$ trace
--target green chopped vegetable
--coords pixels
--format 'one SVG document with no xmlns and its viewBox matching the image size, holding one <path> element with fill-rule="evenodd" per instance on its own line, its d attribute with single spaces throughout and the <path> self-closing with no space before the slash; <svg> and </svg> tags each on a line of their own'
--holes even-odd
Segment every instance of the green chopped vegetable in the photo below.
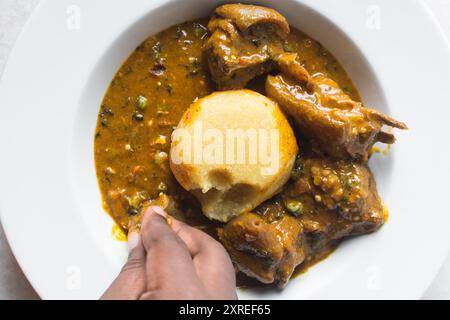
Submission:
<svg viewBox="0 0 450 320">
<path fill-rule="evenodd" d="M 300 156 L 297 156 L 296 160 L 295 161 L 294 167 L 291 173 L 291 179 L 295 181 L 299 180 L 302 176 L 304 173 L 304 166 L 302 161 L 301 160 Z"/>
<path fill-rule="evenodd" d="M 285 206 L 288 211 L 297 215 L 302 213 L 303 209 L 303 205 L 300 201 L 293 199 L 287 199 L 285 202 Z"/>
<path fill-rule="evenodd" d="M 128 197 L 126 198 L 128 202 L 129 206 L 135 209 L 139 209 L 139 208 L 142 203 L 143 202 L 148 199 L 148 195 L 146 191 L 138 191 L 132 198 Z"/>
<path fill-rule="evenodd" d="M 102 118 L 101 121 L 101 126 L 106 128 L 108 126 L 108 122 L 106 118 Z"/>
<path fill-rule="evenodd" d="M 168 155 L 167 153 L 163 151 L 160 151 L 156 153 L 154 157 L 155 163 L 159 165 L 163 164 L 168 159 Z"/>
<path fill-rule="evenodd" d="M 110 167 L 106 167 L 104 170 L 104 179 L 108 182 L 112 181 L 111 180 L 111 177 L 117 172 Z"/>
<path fill-rule="evenodd" d="M 311 47 L 313 43 L 312 44 L 312 40 L 307 38 L 308 39 L 304 39 L 304 46 L 307 48 Z"/>
<path fill-rule="evenodd" d="M 156 42 L 154 46 L 152 48 L 153 54 L 156 60 L 157 59 L 161 56 L 160 55 L 162 47 L 160 42 Z"/>
<path fill-rule="evenodd" d="M 190 63 L 186 65 L 186 68 L 188 72 L 188 76 L 194 76 L 198 74 L 200 70 L 200 66 L 199 59 L 195 57 L 190 57 L 189 60 Z"/>
<path fill-rule="evenodd" d="M 142 201 L 141 197 L 138 195 L 136 195 L 132 197 L 130 203 L 131 207 L 136 208 L 138 208 Z"/>
<path fill-rule="evenodd" d="M 286 41 L 287 42 L 284 42 L 283 46 L 283 50 L 286 52 L 293 52 L 295 51 L 294 47 L 290 43 Z"/>
<path fill-rule="evenodd" d="M 202 39 L 206 37 L 208 33 L 208 29 L 204 26 L 201 24 L 197 22 L 196 22 L 194 23 L 193 24 L 194 32 L 195 36 Z"/>
<path fill-rule="evenodd" d="M 165 183 L 164 182 L 160 182 L 160 183 L 157 188 L 159 192 L 160 191 L 163 192 L 167 191 L 167 187 Z"/>
<path fill-rule="evenodd" d="M 105 105 L 102 105 L 102 111 L 101 116 L 103 117 L 104 115 L 113 116 L 114 114 L 112 110 L 112 109 Z"/>
<path fill-rule="evenodd" d="M 138 214 L 139 212 L 140 211 L 135 208 L 131 207 L 130 206 L 127 210 L 127 214 L 130 216 L 133 216 Z"/>
<path fill-rule="evenodd" d="M 137 98 L 136 103 L 136 107 L 141 110 L 145 110 L 147 106 L 148 102 L 147 98 L 141 95 L 140 94 Z"/>
<path fill-rule="evenodd" d="M 187 37 L 187 32 L 179 26 L 178 28 L 177 26 L 175 37 L 177 39 L 179 39 Z"/>
<path fill-rule="evenodd" d="M 168 84 L 165 84 L 165 88 L 167 92 L 171 95 L 173 91 L 173 87 L 170 83 L 166 83 Z"/>
</svg>

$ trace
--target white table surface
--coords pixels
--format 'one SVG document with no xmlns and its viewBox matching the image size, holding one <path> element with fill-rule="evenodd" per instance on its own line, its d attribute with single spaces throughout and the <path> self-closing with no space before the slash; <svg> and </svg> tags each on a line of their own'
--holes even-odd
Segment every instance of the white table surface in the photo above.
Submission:
<svg viewBox="0 0 450 320">
<path fill-rule="evenodd" d="M 40 0 L 0 0 L 0 77 L 1 77 L 6 61 L 8 55 L 23 26 Z M 17 263 L 6 241 L 2 227 L 0 226 L 0 299 L 38 299 L 39 297 L 28 282 Z M 450 299 L 450 255 L 441 269 L 439 274 L 424 295 L 423 299 Z M 450 40 L 450 0 L 425 0 L 437 18 L 437 19 Z"/>
</svg>

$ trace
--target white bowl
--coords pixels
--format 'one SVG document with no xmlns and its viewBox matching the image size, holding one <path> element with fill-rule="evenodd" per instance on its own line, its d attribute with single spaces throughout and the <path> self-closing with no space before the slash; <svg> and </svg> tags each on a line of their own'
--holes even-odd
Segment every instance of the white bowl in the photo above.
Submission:
<svg viewBox="0 0 450 320">
<path fill-rule="evenodd" d="M 93 138 L 99 106 L 110 81 L 124 60 L 145 38 L 171 25 L 210 14 L 219 1 L 184 0 L 180 1 L 158 1 L 136 0 L 132 2 L 104 0 L 82 1 L 76 6 L 71 6 L 72 0 L 42 2 L 22 34 L 11 56 L 1 84 L 0 111 L 0 139 L 3 152 L 0 161 L 0 201 L 3 226 L 18 261 L 34 287 L 43 298 L 97 298 L 118 272 L 126 257 L 125 245 L 115 240 L 111 234 L 112 221 L 102 208 L 94 167 Z M 443 103 L 449 100 L 450 66 L 448 46 L 425 6 L 419 1 L 302 1 L 286 0 L 281 1 L 248 1 L 277 8 L 292 25 L 318 40 L 335 55 L 349 73 L 362 95 L 365 103 L 406 122 L 411 128 L 407 133 L 397 133 L 398 142 L 387 157 L 377 155 L 370 161 L 378 182 L 380 193 L 390 212 L 390 220 L 379 232 L 344 242 L 334 254 L 299 277 L 293 279 L 283 291 L 263 290 L 246 290 L 238 292 L 241 298 L 419 298 L 434 277 L 448 250 L 450 218 L 445 211 L 445 180 L 448 176 L 445 164 L 450 159 L 445 127 L 449 111 Z M 402 23 L 398 24 L 398 12 L 408 12 L 402 16 Z"/>
</svg>

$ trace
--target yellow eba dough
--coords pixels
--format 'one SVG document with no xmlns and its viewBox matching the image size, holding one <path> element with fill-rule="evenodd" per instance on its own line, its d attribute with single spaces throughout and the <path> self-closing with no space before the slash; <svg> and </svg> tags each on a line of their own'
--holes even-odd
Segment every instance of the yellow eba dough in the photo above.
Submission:
<svg viewBox="0 0 450 320">
<path fill-rule="evenodd" d="M 170 159 L 171 170 L 178 181 L 185 189 L 193 193 L 201 203 L 203 213 L 209 218 L 225 222 L 242 213 L 250 211 L 264 201 L 275 195 L 288 180 L 293 166 L 298 149 L 297 144 L 292 128 L 282 112 L 274 101 L 256 92 L 249 90 L 233 90 L 216 92 L 194 102 L 184 114 L 172 136 Z"/>
</svg>

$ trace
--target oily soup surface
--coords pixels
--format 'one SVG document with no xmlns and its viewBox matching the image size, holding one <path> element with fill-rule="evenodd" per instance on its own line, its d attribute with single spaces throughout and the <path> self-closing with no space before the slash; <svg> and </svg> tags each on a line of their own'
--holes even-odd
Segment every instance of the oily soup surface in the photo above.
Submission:
<svg viewBox="0 0 450 320">
<path fill-rule="evenodd" d="M 184 112 L 195 99 L 206 96 L 215 90 L 201 49 L 207 39 L 207 19 L 183 23 L 172 27 L 146 39 L 128 58 L 113 79 L 106 93 L 100 109 L 95 135 L 95 162 L 97 177 L 103 200 L 103 207 L 126 233 L 129 218 L 135 214 L 139 204 L 148 199 L 156 199 L 161 192 L 173 196 L 182 204 L 183 216 L 176 217 L 215 236 L 217 224 L 204 218 L 195 199 L 180 187 L 170 171 L 168 158 L 170 147 L 170 136 Z M 319 43 L 302 32 L 292 28 L 284 47 L 285 51 L 299 53 L 307 70 L 312 74 L 321 73 L 336 81 L 352 99 L 360 101 L 360 96 L 346 72 L 335 58 Z M 115 206 L 110 199 L 115 192 L 123 192 L 130 205 L 126 208 Z M 263 80 L 255 80 L 248 87 L 264 94 Z M 316 260 L 322 259 L 333 246 L 317 255 Z M 300 269 L 306 269 L 312 261 L 301 264 Z"/>
</svg>

